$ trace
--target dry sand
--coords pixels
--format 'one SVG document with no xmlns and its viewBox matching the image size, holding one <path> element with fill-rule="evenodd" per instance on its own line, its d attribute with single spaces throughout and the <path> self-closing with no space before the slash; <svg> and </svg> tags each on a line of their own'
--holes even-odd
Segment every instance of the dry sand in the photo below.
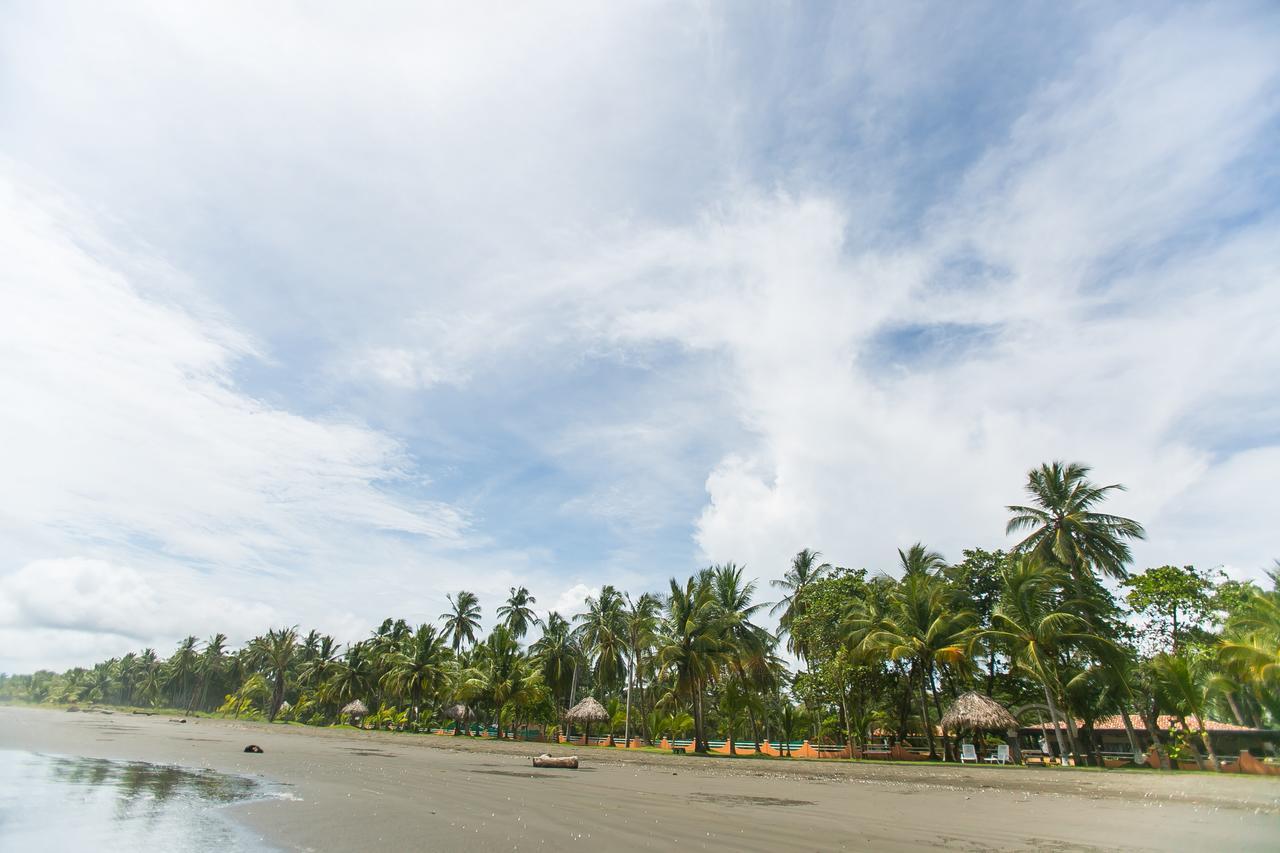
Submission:
<svg viewBox="0 0 1280 853">
<path fill-rule="evenodd" d="M 551 753 L 579 753 L 583 766 L 578 770 L 534 770 L 529 759 L 544 745 L 280 726 L 201 719 L 178 725 L 160 717 L 87 714 L 25 708 L 0 708 L 0 748 L 175 764 L 257 776 L 285 785 L 295 797 L 234 806 L 237 817 L 273 844 L 288 850 L 667 850 L 909 850 L 944 847 L 959 850 L 1280 850 L 1280 778 L 1093 771 L 702 758 L 550 746 Z M 251 742 L 265 748 L 261 756 L 241 752 Z"/>
</svg>

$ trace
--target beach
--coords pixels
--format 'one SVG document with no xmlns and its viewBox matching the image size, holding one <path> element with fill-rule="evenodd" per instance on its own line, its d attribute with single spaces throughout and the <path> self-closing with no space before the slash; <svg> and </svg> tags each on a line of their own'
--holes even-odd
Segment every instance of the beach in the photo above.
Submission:
<svg viewBox="0 0 1280 853">
<path fill-rule="evenodd" d="M 266 844 L 284 850 L 343 851 L 373 849 L 555 850 L 593 846 L 610 850 L 913 850 L 942 847 L 969 850 L 1273 850 L 1280 830 L 1280 780 L 1256 777 L 952 766 L 704 758 L 432 736 L 322 729 L 211 719 L 174 723 L 163 717 L 4 707 L 0 709 L 0 749 L 172 764 L 256 777 L 283 787 L 287 796 L 232 805 L 227 810 Z M 582 756 L 581 770 L 536 770 L 530 757 L 543 751 Z M 242 752 L 249 743 L 263 747 L 262 755 Z"/>
</svg>

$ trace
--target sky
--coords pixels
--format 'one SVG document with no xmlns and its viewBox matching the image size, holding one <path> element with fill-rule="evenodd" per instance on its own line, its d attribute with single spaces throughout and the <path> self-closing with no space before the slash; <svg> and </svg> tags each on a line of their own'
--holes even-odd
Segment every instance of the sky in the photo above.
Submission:
<svg viewBox="0 0 1280 853">
<path fill-rule="evenodd" d="M 1096 482 L 1126 484 L 1107 507 L 1146 524 L 1133 567 L 1189 563 L 1255 579 L 1280 556 L 1280 50 L 1280 8 L 1272 3 L 608 3 L 602 4 L 50 3 L 3 0 L 0 55 L 0 672 L 66 667 L 222 630 L 237 644 L 273 626 L 297 624 L 358 640 L 386 617 L 433 621 L 459 588 L 479 594 L 488 625 L 510 586 L 528 585 L 540 609 L 574 613 L 601 584 L 651 591 L 712 562 L 737 561 L 766 588 L 806 546 L 838 565 L 893 572 L 898 549 L 920 540 L 956 561 L 965 547 L 1009 547 L 1003 526 L 1031 467 L 1054 458 L 1091 464 Z"/>
</svg>

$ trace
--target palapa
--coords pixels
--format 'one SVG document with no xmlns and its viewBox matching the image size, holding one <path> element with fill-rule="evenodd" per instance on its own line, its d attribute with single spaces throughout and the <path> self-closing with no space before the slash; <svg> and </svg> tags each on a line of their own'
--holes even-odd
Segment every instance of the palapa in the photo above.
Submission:
<svg viewBox="0 0 1280 853">
<path fill-rule="evenodd" d="M 572 724 L 589 724 L 593 722 L 604 722 L 610 720 L 610 716 L 608 712 L 598 701 L 591 697 L 586 697 L 573 708 L 564 713 L 565 722 Z"/>
<path fill-rule="evenodd" d="M 568 725 L 578 724 L 583 725 L 585 730 L 583 744 L 587 743 L 590 736 L 590 730 L 592 722 L 605 722 L 611 719 L 610 714 L 597 700 L 588 696 L 564 714 L 564 720 Z"/>
<path fill-rule="evenodd" d="M 361 700 L 357 699 L 344 706 L 341 710 L 341 714 L 362 718 L 368 714 L 368 708 Z"/>
<path fill-rule="evenodd" d="M 970 691 L 959 696 L 942 717 L 941 728 L 945 731 L 958 731 L 965 730 L 1006 732 L 1017 729 L 1019 724 L 1013 715 L 999 703 L 984 694 Z"/>
</svg>

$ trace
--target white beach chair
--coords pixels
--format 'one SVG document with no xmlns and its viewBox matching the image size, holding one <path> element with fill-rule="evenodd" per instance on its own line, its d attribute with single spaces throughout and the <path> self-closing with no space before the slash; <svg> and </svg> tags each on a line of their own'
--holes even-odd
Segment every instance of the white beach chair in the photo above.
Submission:
<svg viewBox="0 0 1280 853">
<path fill-rule="evenodd" d="M 1008 763 L 1010 759 L 1010 748 L 1008 744 L 998 744 L 996 755 L 986 756 L 985 761 L 991 763 L 997 763 L 1003 765 Z"/>
<path fill-rule="evenodd" d="M 964 743 L 961 747 L 961 755 L 960 757 L 961 763 L 969 762 L 971 761 L 976 763 L 978 759 L 974 745 L 970 743 Z"/>
</svg>

